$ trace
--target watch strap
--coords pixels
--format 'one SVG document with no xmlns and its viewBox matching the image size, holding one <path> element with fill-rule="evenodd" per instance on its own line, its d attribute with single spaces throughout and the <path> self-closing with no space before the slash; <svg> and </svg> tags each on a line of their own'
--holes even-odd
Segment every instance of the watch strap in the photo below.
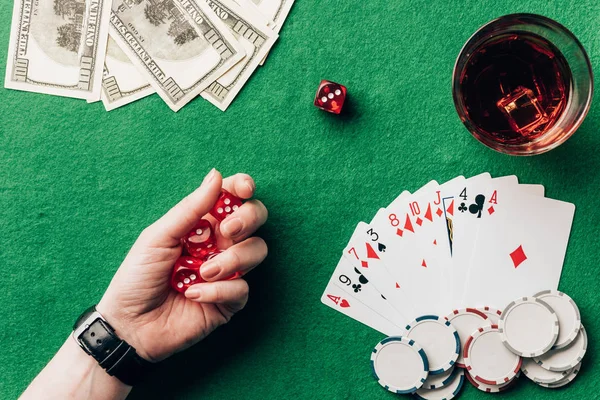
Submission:
<svg viewBox="0 0 600 400">
<path fill-rule="evenodd" d="M 78 320 L 75 326 L 73 335 L 75 339 L 85 352 L 94 358 L 99 364 L 110 375 L 116 377 L 124 383 L 132 386 L 140 382 L 148 371 L 152 364 L 139 356 L 133 347 L 123 340 L 118 337 L 110 324 L 93 308 L 86 310 Z"/>
</svg>

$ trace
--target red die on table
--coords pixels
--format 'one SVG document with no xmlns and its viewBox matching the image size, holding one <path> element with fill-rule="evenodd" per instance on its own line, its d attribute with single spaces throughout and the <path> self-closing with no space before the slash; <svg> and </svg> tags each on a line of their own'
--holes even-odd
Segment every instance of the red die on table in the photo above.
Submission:
<svg viewBox="0 0 600 400">
<path fill-rule="evenodd" d="M 171 279 L 171 285 L 177 292 L 184 293 L 192 285 L 205 282 L 200 275 L 200 268 L 205 261 L 192 257 L 184 256 L 186 257 L 180 257 L 175 263 Z"/>
<path fill-rule="evenodd" d="M 225 220 L 224 219 L 236 210 L 243 204 L 241 200 L 227 191 L 222 188 L 221 194 L 214 207 L 210 212 L 211 215 L 219 221 Z"/>
<path fill-rule="evenodd" d="M 191 256 L 199 258 L 203 260 L 207 260 L 209 256 L 217 251 L 217 240 L 212 226 L 208 220 L 201 219 L 195 226 L 183 239 L 183 243 L 187 251 Z"/>
<path fill-rule="evenodd" d="M 314 102 L 315 106 L 325 111 L 335 114 L 340 114 L 346 97 L 347 90 L 345 86 L 326 80 L 322 80 L 319 86 Z"/>
</svg>

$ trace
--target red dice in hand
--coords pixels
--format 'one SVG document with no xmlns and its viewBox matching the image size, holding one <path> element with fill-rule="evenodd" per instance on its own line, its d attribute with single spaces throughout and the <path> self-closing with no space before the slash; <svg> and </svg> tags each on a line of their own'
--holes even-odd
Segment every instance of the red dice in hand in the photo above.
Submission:
<svg viewBox="0 0 600 400">
<path fill-rule="evenodd" d="M 177 259 L 175 263 L 171 279 L 171 285 L 177 292 L 184 293 L 191 285 L 207 282 L 200 276 L 200 269 L 204 262 L 203 260 L 188 256 L 184 256 Z M 241 273 L 238 272 L 224 279 L 229 280 L 235 279 L 241 277 Z M 218 250 L 213 254 L 209 255 L 209 260 L 221 252 L 222 251 Z"/>
<path fill-rule="evenodd" d="M 314 102 L 315 106 L 325 111 L 335 114 L 340 114 L 346 97 L 347 90 L 345 86 L 326 80 L 322 80 L 319 86 Z"/>
<path fill-rule="evenodd" d="M 241 200 L 227 191 L 222 188 L 221 194 L 214 207 L 210 212 L 211 215 L 219 221 L 225 220 L 224 219 L 236 210 L 243 204 Z"/>
<path fill-rule="evenodd" d="M 205 282 L 200 275 L 200 267 L 204 262 L 201 260 L 193 257 L 189 257 L 180 257 L 175 263 L 171 279 L 171 285 L 177 292 L 184 293 L 192 285 Z"/>
<path fill-rule="evenodd" d="M 217 246 L 217 240 L 212 226 L 208 220 L 201 219 L 195 226 L 183 239 L 183 243 L 188 253 L 193 257 L 199 258 L 206 261 L 210 255 L 218 251 Z"/>
</svg>

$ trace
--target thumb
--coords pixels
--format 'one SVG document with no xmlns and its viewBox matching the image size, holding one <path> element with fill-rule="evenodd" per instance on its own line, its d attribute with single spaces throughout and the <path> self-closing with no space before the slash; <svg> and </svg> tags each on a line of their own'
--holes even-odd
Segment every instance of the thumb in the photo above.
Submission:
<svg viewBox="0 0 600 400">
<path fill-rule="evenodd" d="M 204 179 L 200 187 L 187 196 L 171 209 L 162 217 L 148 228 L 152 242 L 169 247 L 178 245 L 182 237 L 189 232 L 200 219 L 209 212 L 216 202 L 220 193 L 222 186 L 222 177 L 220 173 L 213 168 Z"/>
</svg>

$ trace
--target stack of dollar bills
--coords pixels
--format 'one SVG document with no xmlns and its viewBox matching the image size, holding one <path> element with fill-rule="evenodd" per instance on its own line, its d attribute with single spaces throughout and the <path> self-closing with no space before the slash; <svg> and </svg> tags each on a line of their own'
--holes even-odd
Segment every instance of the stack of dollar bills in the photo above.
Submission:
<svg viewBox="0 0 600 400">
<path fill-rule="evenodd" d="M 7 64 L 5 84 L 6 88 L 84 99 L 90 102 L 102 100 L 108 112 L 156 92 L 175 112 L 199 95 L 220 109 L 225 111 L 256 69 L 264 63 L 292 6 L 293 0 L 15 0 Z"/>
</svg>

